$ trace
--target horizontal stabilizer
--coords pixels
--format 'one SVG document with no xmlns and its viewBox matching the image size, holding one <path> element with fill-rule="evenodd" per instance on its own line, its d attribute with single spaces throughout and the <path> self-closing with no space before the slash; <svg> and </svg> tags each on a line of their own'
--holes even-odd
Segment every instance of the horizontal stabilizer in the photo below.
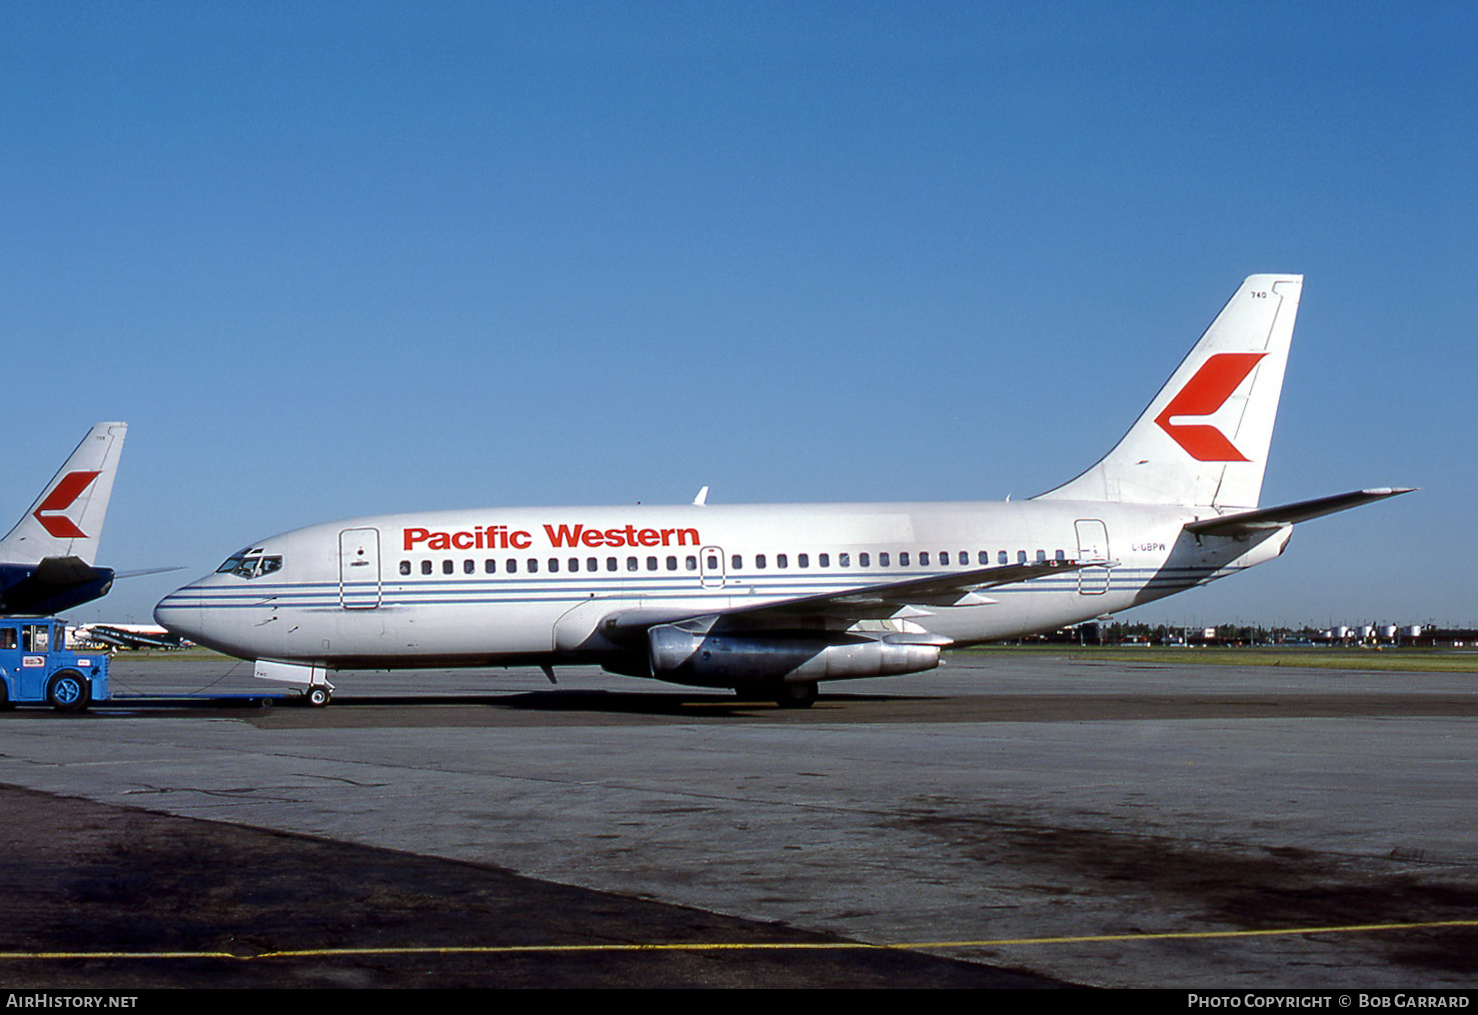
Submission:
<svg viewBox="0 0 1478 1015">
<path fill-rule="evenodd" d="M 1413 491 L 1416 488 L 1376 488 L 1357 491 L 1273 507 L 1208 518 L 1189 523 L 1183 527 L 1186 531 L 1199 536 L 1242 536 L 1255 534 L 1319 517 Z"/>
<path fill-rule="evenodd" d="M 76 585 L 97 580 L 101 578 L 114 576 L 111 570 L 90 565 L 77 556 L 49 557 L 43 559 L 35 566 L 33 577 L 36 582 L 57 587 Z"/>
</svg>

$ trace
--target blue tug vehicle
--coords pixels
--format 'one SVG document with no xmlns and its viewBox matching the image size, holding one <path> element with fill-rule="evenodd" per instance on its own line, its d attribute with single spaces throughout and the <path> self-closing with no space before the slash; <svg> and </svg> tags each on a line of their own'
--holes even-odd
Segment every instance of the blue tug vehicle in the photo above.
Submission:
<svg viewBox="0 0 1478 1015">
<path fill-rule="evenodd" d="M 0 709 L 10 709 L 19 704 L 48 705 L 62 712 L 81 712 L 94 702 L 106 701 L 109 697 L 107 652 L 77 652 L 66 649 L 66 621 L 52 617 L 0 617 Z"/>
</svg>

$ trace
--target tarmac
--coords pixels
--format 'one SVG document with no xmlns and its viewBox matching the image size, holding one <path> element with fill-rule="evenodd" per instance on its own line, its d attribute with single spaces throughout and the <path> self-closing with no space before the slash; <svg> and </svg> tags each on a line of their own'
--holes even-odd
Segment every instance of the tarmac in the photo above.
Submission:
<svg viewBox="0 0 1478 1015">
<path fill-rule="evenodd" d="M 330 707 L 177 707 L 123 695 L 262 693 L 247 665 L 208 655 L 120 654 L 113 663 L 115 702 L 76 717 L 33 708 L 0 714 L 0 789 L 8 846 L 0 877 L 14 904 L 0 923 L 0 981 L 9 987 L 307 986 L 1079 986 L 1208 989 L 1465 989 L 1478 988 L 1478 673 L 1386 673 L 1265 666 L 1129 663 L 1104 650 L 1085 660 L 1033 652 L 952 653 L 936 673 L 823 685 L 823 698 L 807 710 L 572 668 L 552 687 L 538 670 L 339 674 Z"/>
</svg>

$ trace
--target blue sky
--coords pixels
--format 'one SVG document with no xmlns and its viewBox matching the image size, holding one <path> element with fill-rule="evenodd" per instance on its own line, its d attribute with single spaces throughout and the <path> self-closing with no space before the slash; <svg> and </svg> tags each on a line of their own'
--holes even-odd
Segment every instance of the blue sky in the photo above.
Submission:
<svg viewBox="0 0 1478 1015">
<path fill-rule="evenodd" d="M 1282 561 L 1124 617 L 1179 622 L 1478 622 L 1472 563 L 1475 273 L 1478 268 L 1478 9 L 1469 4 L 893 3 L 9 3 L 0 8 L 0 322 L 13 435 L 0 512 L 17 517 L 93 421 L 131 422 L 101 561 L 122 570 L 180 563 L 187 572 L 127 582 L 74 617 L 145 620 L 156 599 L 253 538 L 325 519 L 416 508 L 685 501 L 706 483 L 715 502 L 1027 497 L 1078 473 L 1116 441 L 1246 274 L 1301 271 L 1307 279 L 1263 501 L 1277 503 L 1374 485 L 1418 485 L 1421 493 L 1300 527 Z"/>
</svg>

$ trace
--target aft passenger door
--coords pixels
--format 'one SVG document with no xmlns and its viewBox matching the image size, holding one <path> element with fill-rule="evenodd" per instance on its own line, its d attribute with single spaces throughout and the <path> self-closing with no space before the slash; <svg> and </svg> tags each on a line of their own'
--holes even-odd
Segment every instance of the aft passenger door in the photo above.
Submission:
<svg viewBox="0 0 1478 1015">
<path fill-rule="evenodd" d="M 1097 519 L 1080 519 L 1075 522 L 1078 544 L 1078 560 L 1109 560 L 1109 541 L 1105 523 Z M 1078 591 L 1082 594 L 1103 594 L 1108 590 L 1111 576 L 1107 566 L 1086 567 L 1078 572 Z"/>
<path fill-rule="evenodd" d="M 340 599 L 344 609 L 373 609 L 381 604 L 381 580 L 378 529 L 371 527 L 342 530 L 339 537 L 340 557 Z"/>
</svg>

